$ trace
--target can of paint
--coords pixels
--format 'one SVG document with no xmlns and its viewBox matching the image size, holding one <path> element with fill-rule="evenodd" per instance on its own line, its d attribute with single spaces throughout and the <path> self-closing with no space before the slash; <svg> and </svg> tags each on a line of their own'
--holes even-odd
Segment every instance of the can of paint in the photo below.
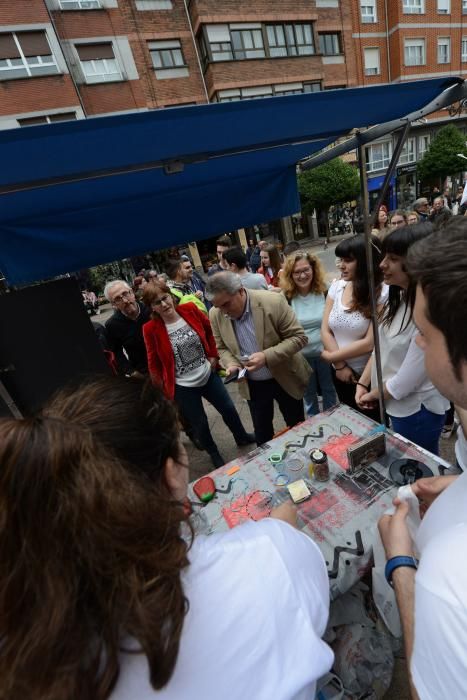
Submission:
<svg viewBox="0 0 467 700">
<path fill-rule="evenodd" d="M 310 472 L 313 467 L 314 478 L 318 481 L 323 482 L 330 480 L 330 476 L 328 460 L 327 456 L 326 451 L 316 448 L 310 452 L 310 461 L 311 459 Z"/>
</svg>

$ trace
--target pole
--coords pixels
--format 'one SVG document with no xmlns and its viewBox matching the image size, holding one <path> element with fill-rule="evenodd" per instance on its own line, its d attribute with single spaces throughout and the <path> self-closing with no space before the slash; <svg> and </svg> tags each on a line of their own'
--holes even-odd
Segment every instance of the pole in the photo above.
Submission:
<svg viewBox="0 0 467 700">
<path fill-rule="evenodd" d="M 384 180 L 377 203 L 371 216 L 370 225 L 370 230 L 374 227 L 378 214 L 379 209 L 385 198 L 391 178 L 394 172 L 411 125 L 412 124 L 408 121 L 404 126 L 400 133 L 398 140 L 389 165 L 386 172 Z"/>
<path fill-rule="evenodd" d="M 7 390 L 4 384 L 0 380 L 0 398 L 2 399 L 12 415 L 16 418 L 22 418 L 23 416 L 15 403 L 13 399 Z M 0 370 L 1 371 L 8 371 L 8 367 L 7 370 Z"/>
<path fill-rule="evenodd" d="M 381 424 L 385 425 L 385 405 L 383 393 L 383 386 L 381 362 L 381 356 L 379 338 L 377 316 L 377 303 L 374 285 L 374 273 L 372 249 L 372 237 L 369 217 L 368 188 L 364 147 L 360 140 L 358 140 L 358 152 L 360 171 L 360 183 L 363 215 L 364 219 L 364 231 L 366 247 L 367 268 L 369 283 L 371 306 L 371 311 L 374 341 L 374 353 L 373 360 L 376 365 L 376 371 L 379 394 L 379 402 L 380 420 Z"/>
</svg>

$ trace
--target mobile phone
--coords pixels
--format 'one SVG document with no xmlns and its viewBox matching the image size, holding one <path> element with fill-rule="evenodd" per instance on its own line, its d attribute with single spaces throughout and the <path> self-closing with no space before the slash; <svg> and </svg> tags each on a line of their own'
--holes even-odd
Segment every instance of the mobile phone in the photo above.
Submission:
<svg viewBox="0 0 467 700">
<path fill-rule="evenodd" d="M 225 385 L 238 380 L 239 370 L 237 369 L 224 378 L 223 382 L 224 384 Z"/>
</svg>

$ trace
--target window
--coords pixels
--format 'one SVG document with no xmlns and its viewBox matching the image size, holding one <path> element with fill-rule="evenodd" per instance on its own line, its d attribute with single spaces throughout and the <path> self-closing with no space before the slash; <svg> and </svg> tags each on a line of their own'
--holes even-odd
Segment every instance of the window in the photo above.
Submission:
<svg viewBox="0 0 467 700">
<path fill-rule="evenodd" d="M 450 37 L 439 37 L 438 40 L 438 64 L 445 64 L 450 63 Z"/>
<path fill-rule="evenodd" d="M 376 23 L 377 21 L 376 4 L 376 0 L 361 0 L 361 17 L 362 23 Z"/>
<path fill-rule="evenodd" d="M 371 145 L 366 148 L 367 171 L 370 172 L 380 170 L 385 168 L 389 165 L 392 153 L 392 145 L 390 141 Z"/>
<path fill-rule="evenodd" d="M 80 60 L 86 83 L 96 83 L 116 81 L 122 80 L 123 78 L 119 65 L 115 57 L 112 45 L 111 43 L 98 43 L 94 44 L 82 44 L 75 46 Z"/>
<path fill-rule="evenodd" d="M 261 28 L 255 29 L 239 29 L 231 30 L 231 38 L 234 55 L 235 60 L 261 58 L 265 58 L 265 53 Z"/>
<path fill-rule="evenodd" d="M 161 41 L 154 41 L 149 43 L 149 50 L 154 68 L 158 70 L 185 67 L 186 63 L 182 52 L 180 40 L 166 40 Z"/>
<path fill-rule="evenodd" d="M 321 82 L 316 82 L 304 83 L 298 82 L 296 83 L 285 83 L 277 85 L 270 85 L 240 88 L 225 90 L 221 90 L 216 93 L 216 98 L 218 102 L 227 102 L 244 99 L 254 99 L 266 97 L 307 93 L 321 91 Z"/>
<path fill-rule="evenodd" d="M 462 37 L 461 60 L 463 62 L 467 62 L 467 37 Z"/>
<path fill-rule="evenodd" d="M 315 53 L 313 34 L 311 24 L 288 24 L 284 25 L 267 25 L 267 36 L 269 48 L 269 56 L 276 57 L 306 55 L 311 55 Z"/>
<path fill-rule="evenodd" d="M 365 76 L 380 75 L 380 52 L 379 48 L 364 48 L 364 68 Z"/>
<path fill-rule="evenodd" d="M 422 135 L 418 137 L 418 158 L 421 159 L 430 145 L 430 136 L 431 135 L 427 134 L 426 135 Z"/>
<path fill-rule="evenodd" d="M 467 14 L 467 0 L 462 0 L 462 14 Z"/>
<path fill-rule="evenodd" d="M 60 0 L 60 8 L 65 10 L 67 9 L 74 10 L 97 9 L 101 9 L 102 7 L 100 0 Z"/>
<path fill-rule="evenodd" d="M 426 63 L 425 52 L 425 39 L 411 39 L 409 40 L 405 40 L 404 47 L 404 57 L 406 66 L 412 66 L 423 65 Z"/>
<path fill-rule="evenodd" d="M 424 0 L 403 0 L 403 12 L 409 14 L 424 14 Z"/>
<path fill-rule="evenodd" d="M 341 40 L 340 33 L 324 33 L 319 35 L 319 40 L 320 52 L 325 55 L 336 55 L 342 53 L 341 46 Z"/>
<path fill-rule="evenodd" d="M 416 141 L 415 137 L 409 137 L 406 141 L 401 151 L 399 160 L 399 164 L 405 164 L 417 161 L 416 160 Z"/>
<path fill-rule="evenodd" d="M 76 120 L 76 112 L 66 112 L 64 113 L 59 113 L 51 115 L 40 115 L 32 117 L 22 118 L 17 119 L 19 126 L 23 127 L 41 124 L 51 123 L 72 120 Z"/>
<path fill-rule="evenodd" d="M 208 42 L 209 44 L 212 61 L 218 61 L 233 60 L 233 53 L 229 28 L 228 25 L 211 25 L 206 28 Z M 206 51 L 206 59 L 209 60 L 209 55 L 206 48 L 204 46 L 204 51 Z M 201 42 L 201 48 L 203 52 L 203 42 Z"/>
<path fill-rule="evenodd" d="M 152 10 L 169 10 L 173 9 L 173 4 L 171 0 L 136 0 L 136 6 L 137 10 L 141 11 Z"/>
<path fill-rule="evenodd" d="M 450 14 L 450 0 L 437 0 L 437 12 L 441 14 Z"/>
<path fill-rule="evenodd" d="M 0 80 L 8 80 L 14 78 L 32 77 L 59 73 L 59 69 L 56 63 L 44 31 L 0 33 Z"/>
</svg>

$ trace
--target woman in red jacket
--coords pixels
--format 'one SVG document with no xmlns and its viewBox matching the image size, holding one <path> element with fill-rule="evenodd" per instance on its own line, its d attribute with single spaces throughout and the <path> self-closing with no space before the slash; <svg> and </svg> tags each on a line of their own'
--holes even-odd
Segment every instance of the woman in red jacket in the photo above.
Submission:
<svg viewBox="0 0 467 700">
<path fill-rule="evenodd" d="M 261 251 L 261 266 L 258 270 L 258 273 L 264 276 L 270 289 L 276 289 L 280 292 L 279 283 L 279 276 L 281 269 L 281 261 L 278 249 L 273 245 L 269 245 Z"/>
<path fill-rule="evenodd" d="M 149 372 L 153 383 L 162 387 L 167 397 L 177 402 L 200 442 L 208 453 L 215 467 L 223 466 L 224 462 L 212 437 L 202 401 L 203 397 L 215 407 L 232 433 L 237 445 L 246 445 L 256 441 L 253 433 L 247 433 L 232 401 L 216 371 L 218 355 L 209 319 L 192 302 L 177 306 L 168 286 L 160 280 L 146 286 L 143 296 L 143 302 L 152 309 L 152 319 L 143 326 L 143 334 L 147 352 Z"/>
</svg>

